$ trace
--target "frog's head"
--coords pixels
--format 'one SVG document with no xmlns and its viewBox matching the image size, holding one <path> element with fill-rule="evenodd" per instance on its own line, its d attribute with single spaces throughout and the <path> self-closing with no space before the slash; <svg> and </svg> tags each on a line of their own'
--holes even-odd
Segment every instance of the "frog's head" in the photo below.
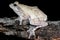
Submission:
<svg viewBox="0 0 60 40">
<path fill-rule="evenodd" d="M 19 16 L 21 16 L 23 14 L 21 9 L 18 5 L 18 2 L 14 2 L 14 3 L 9 4 L 9 7 Z"/>
</svg>

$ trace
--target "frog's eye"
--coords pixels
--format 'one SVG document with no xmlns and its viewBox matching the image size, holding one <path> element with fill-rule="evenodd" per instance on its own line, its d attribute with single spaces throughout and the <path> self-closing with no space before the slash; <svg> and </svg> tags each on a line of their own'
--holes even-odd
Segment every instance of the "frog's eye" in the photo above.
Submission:
<svg viewBox="0 0 60 40">
<path fill-rule="evenodd" d="M 15 3 L 14 6 L 17 6 Z"/>
</svg>

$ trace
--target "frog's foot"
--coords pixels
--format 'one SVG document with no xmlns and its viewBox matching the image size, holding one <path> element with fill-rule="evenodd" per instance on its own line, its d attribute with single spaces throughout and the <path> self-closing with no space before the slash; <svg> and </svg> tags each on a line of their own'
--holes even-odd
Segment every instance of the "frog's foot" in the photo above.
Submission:
<svg viewBox="0 0 60 40">
<path fill-rule="evenodd" d="M 38 26 L 34 28 L 30 28 L 30 29 L 26 31 L 29 33 L 29 37 L 28 37 L 30 40 L 31 36 L 35 36 L 35 30 L 41 27 L 42 26 Z"/>
<path fill-rule="evenodd" d="M 29 38 L 28 36 L 29 40 L 32 36 L 35 36 L 35 32 L 33 31 L 32 30 L 29 34 Z"/>
</svg>

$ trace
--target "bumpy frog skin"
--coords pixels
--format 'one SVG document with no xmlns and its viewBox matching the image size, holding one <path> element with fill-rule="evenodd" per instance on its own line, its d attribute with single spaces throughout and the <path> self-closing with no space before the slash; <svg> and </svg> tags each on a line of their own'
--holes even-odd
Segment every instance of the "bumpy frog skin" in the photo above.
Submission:
<svg viewBox="0 0 60 40">
<path fill-rule="evenodd" d="M 13 10 L 19 17 L 15 20 L 19 20 L 21 25 L 23 19 L 24 20 L 29 19 L 30 24 L 35 25 L 36 25 L 38 26 L 34 28 L 30 28 L 30 29 L 26 31 L 30 33 L 29 35 L 29 39 L 32 35 L 35 35 L 35 32 L 34 31 L 38 28 L 43 27 L 48 25 L 47 21 L 46 23 L 47 19 L 47 15 L 45 14 L 39 9 L 38 8 L 37 6 L 33 6 L 32 8 L 32 6 L 28 6 L 23 4 L 19 4 L 18 2 L 13 2 L 15 3 L 11 3 L 9 6 L 12 10 L 13 8 Z M 16 6 L 13 5 L 16 4 Z"/>
</svg>

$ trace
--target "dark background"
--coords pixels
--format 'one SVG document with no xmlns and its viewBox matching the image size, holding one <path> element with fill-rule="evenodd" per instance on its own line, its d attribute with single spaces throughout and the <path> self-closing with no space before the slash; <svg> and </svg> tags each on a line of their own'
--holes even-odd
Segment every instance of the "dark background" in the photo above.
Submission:
<svg viewBox="0 0 60 40">
<path fill-rule="evenodd" d="M 0 18 L 3 17 L 12 17 L 17 16 L 13 11 L 13 10 L 9 8 L 9 4 L 15 2 L 15 1 L 19 1 L 20 3 L 32 6 L 38 6 L 46 15 L 47 13 L 48 19 L 48 20 L 55 21 L 60 20 L 60 11 L 59 7 L 60 9 L 59 5 L 60 5 L 59 3 L 60 1 L 56 0 L 0 0 Z M 19 39 L 23 39 L 23 38 L 19 38 L 15 36 L 7 36 L 1 33 L 0 34 L 0 39 L 4 39 L 5 40 L 5 39 L 12 40 Z M 26 39 L 24 39 L 24 40 L 25 40 Z"/>
</svg>

